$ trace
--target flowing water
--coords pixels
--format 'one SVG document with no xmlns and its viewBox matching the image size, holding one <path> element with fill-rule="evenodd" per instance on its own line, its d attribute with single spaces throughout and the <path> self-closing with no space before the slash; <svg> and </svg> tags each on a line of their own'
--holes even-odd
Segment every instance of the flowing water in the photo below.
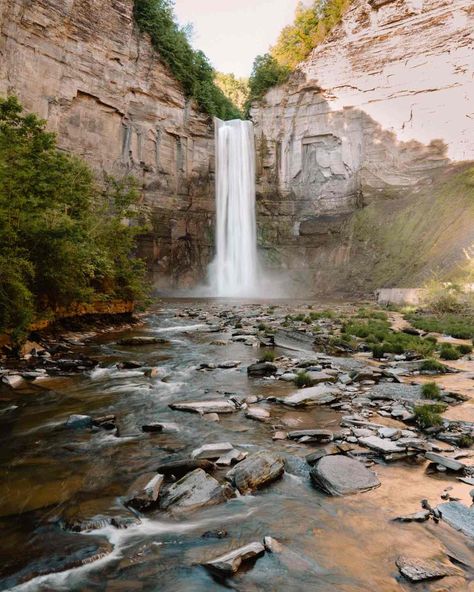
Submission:
<svg viewBox="0 0 474 592">
<path fill-rule="evenodd" d="M 400 579 L 394 562 L 400 553 L 429 558 L 447 552 L 459 562 L 472 566 L 472 554 L 464 538 L 444 524 L 402 524 L 391 521 L 395 515 L 417 511 L 421 498 L 429 498 L 434 505 L 444 487 L 453 486 L 452 494 L 466 501 L 468 487 L 443 474 L 427 476 L 423 467 L 401 463 L 375 465 L 383 486 L 370 492 L 343 498 L 330 498 L 312 487 L 304 457 L 315 448 L 289 441 L 272 441 L 273 425 L 282 424 L 304 428 L 323 427 L 338 430 L 340 414 L 325 407 L 301 411 L 266 403 L 273 416 L 269 425 L 246 418 L 242 412 L 222 416 L 217 424 L 195 415 L 169 409 L 172 401 L 220 398 L 230 395 L 281 395 L 294 389 L 282 381 L 247 378 L 246 366 L 257 358 L 256 349 L 240 343 L 219 344 L 223 338 L 229 339 L 235 318 L 262 315 L 265 308 L 238 303 L 166 301 L 147 317 L 143 326 L 122 332 L 104 334 L 74 348 L 99 360 L 100 366 L 83 374 L 45 379 L 22 391 L 0 391 L 0 519 L 1 541 L 0 589 L 41 591 L 170 592 L 193 592 L 230 589 L 243 591 L 392 592 L 403 590 L 467 590 L 463 578 L 444 578 L 442 588 L 436 583 L 413 587 Z M 283 479 L 260 491 L 176 519 L 159 509 L 146 515 L 140 523 L 121 530 L 108 526 L 87 534 L 64 531 L 64 521 L 98 516 L 132 516 L 122 505 L 124 493 L 139 474 L 153 470 L 160 462 L 189 456 L 195 446 L 224 440 L 250 452 L 262 449 L 274 450 L 286 457 L 287 469 Z M 216 580 L 200 563 L 247 543 L 261 540 L 269 534 L 285 545 L 282 554 L 268 554 L 227 581 Z M 118 417 L 119 437 L 102 430 L 94 431 L 65 429 L 64 423 L 72 412 L 99 415 L 113 413 Z M 13 589 L 22 578 L 62 568 L 72 554 L 82 559 L 92 548 L 105 555 L 97 561 L 53 575 L 43 575 Z M 131 335 L 165 336 L 170 343 L 133 348 L 117 345 L 118 338 Z M 141 369 L 123 370 L 116 364 L 130 359 L 159 369 L 168 379 L 147 378 Z M 199 363 L 238 360 L 242 363 L 235 369 L 197 370 Z M 159 421 L 167 426 L 161 434 L 142 433 L 142 424 Z M 214 332 L 215 319 L 231 323 L 225 333 Z M 228 534 L 223 539 L 203 534 L 224 529 Z M 276 350 L 279 355 L 304 356 L 296 351 Z M 182 314 L 183 309 L 195 309 L 194 319 Z M 225 471 L 216 474 L 222 480 Z"/>
<path fill-rule="evenodd" d="M 211 268 L 211 284 L 215 295 L 221 297 L 247 297 L 256 295 L 258 282 L 257 271 L 256 219 L 255 208 L 255 153 L 253 125 L 250 121 L 234 120 L 225 122 L 215 118 L 216 158 L 216 256 Z"/>
</svg>

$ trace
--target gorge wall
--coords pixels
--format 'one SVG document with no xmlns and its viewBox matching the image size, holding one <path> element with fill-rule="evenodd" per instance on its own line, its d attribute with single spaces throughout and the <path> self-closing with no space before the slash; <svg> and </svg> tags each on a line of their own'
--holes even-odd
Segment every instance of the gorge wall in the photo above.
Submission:
<svg viewBox="0 0 474 592">
<path fill-rule="evenodd" d="M 317 292 L 341 290 L 367 292 L 377 287 L 394 285 L 415 286 L 437 272 L 444 278 L 474 255 L 474 179 L 465 163 L 474 160 L 474 6 L 471 0 L 355 0 L 341 23 L 299 68 L 287 84 L 271 89 L 250 113 L 256 127 L 260 242 L 271 265 L 291 270 L 292 277 Z"/>
<path fill-rule="evenodd" d="M 160 286 L 190 285 L 204 274 L 212 250 L 214 201 L 213 194 L 213 132 L 211 120 L 185 99 L 180 87 L 153 49 L 147 37 L 139 33 L 133 19 L 133 0 L 2 0 L 0 7 L 0 95 L 16 94 L 26 108 L 47 120 L 49 129 L 57 132 L 60 147 L 84 158 L 100 173 L 106 172 L 119 176 L 131 173 L 143 186 L 143 198 L 150 207 L 153 229 L 141 242 L 141 254 L 146 257 Z"/>
</svg>

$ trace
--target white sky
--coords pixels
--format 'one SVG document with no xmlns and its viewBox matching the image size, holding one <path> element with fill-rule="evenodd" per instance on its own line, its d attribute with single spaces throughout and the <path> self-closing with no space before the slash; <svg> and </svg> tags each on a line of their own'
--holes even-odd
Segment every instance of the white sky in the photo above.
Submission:
<svg viewBox="0 0 474 592">
<path fill-rule="evenodd" d="M 180 24 L 192 23 L 194 31 L 193 45 L 204 52 L 217 70 L 227 73 L 233 72 L 236 76 L 246 76 L 250 74 L 254 58 L 259 54 L 265 53 L 275 41 L 281 29 L 293 20 L 297 0 L 175 0 L 177 16 Z"/>
</svg>

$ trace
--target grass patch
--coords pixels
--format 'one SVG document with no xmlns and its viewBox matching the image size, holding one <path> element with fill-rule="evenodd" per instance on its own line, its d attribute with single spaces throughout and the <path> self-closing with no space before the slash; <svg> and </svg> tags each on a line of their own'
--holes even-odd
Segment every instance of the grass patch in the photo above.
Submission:
<svg viewBox="0 0 474 592">
<path fill-rule="evenodd" d="M 461 344 L 457 346 L 457 348 L 462 355 L 466 355 L 472 353 L 473 349 L 474 348 L 470 345 L 466 344 Z"/>
<path fill-rule="evenodd" d="M 437 315 L 430 315 L 419 313 L 413 313 L 404 316 L 415 328 L 423 331 L 439 333 L 460 339 L 474 339 L 474 319 L 472 314 L 457 314 L 449 313 Z"/>
<path fill-rule="evenodd" d="M 369 319 L 373 319 L 386 321 L 389 318 L 385 312 L 371 309 L 364 307 L 358 309 L 357 316 L 359 318 Z"/>
<path fill-rule="evenodd" d="M 423 361 L 420 367 L 420 372 L 427 372 L 446 373 L 446 367 L 441 363 L 433 358 L 428 359 Z"/>
<path fill-rule="evenodd" d="M 454 347 L 450 344 L 443 344 L 441 347 L 440 354 L 440 358 L 444 360 L 455 360 L 459 359 L 462 355 L 458 348 Z"/>
<path fill-rule="evenodd" d="M 276 358 L 276 354 L 275 352 L 271 350 L 268 350 L 264 352 L 260 360 L 260 362 L 273 362 Z"/>
<path fill-rule="evenodd" d="M 432 427 L 438 426 L 442 425 L 443 419 L 440 414 L 446 410 L 447 406 L 446 404 L 438 403 L 439 404 L 421 405 L 415 407 L 414 412 L 416 422 L 420 428 L 425 429 Z"/>
<path fill-rule="evenodd" d="M 304 371 L 300 371 L 294 380 L 295 385 L 299 388 L 308 387 L 313 385 L 313 381 L 308 373 Z"/>
<path fill-rule="evenodd" d="M 474 438 L 467 434 L 463 434 L 460 439 L 458 444 L 460 448 L 470 448 L 474 443 Z"/>
<path fill-rule="evenodd" d="M 434 382 L 430 382 L 423 385 L 422 390 L 423 397 L 426 398 L 434 400 L 440 400 L 441 398 L 441 391 L 438 385 Z"/>
</svg>

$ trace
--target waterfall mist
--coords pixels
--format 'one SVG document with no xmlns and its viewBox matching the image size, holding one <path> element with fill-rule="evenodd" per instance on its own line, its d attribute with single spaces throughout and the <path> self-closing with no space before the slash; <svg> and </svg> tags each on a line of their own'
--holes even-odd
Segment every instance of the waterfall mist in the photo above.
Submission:
<svg viewBox="0 0 474 592">
<path fill-rule="evenodd" d="M 215 295 L 221 297 L 246 297 L 258 295 L 258 264 L 256 230 L 255 197 L 255 142 L 252 122 L 239 120 L 223 121 L 215 118 L 216 170 L 216 256 L 210 267 L 210 277 L 212 290 Z"/>
</svg>

